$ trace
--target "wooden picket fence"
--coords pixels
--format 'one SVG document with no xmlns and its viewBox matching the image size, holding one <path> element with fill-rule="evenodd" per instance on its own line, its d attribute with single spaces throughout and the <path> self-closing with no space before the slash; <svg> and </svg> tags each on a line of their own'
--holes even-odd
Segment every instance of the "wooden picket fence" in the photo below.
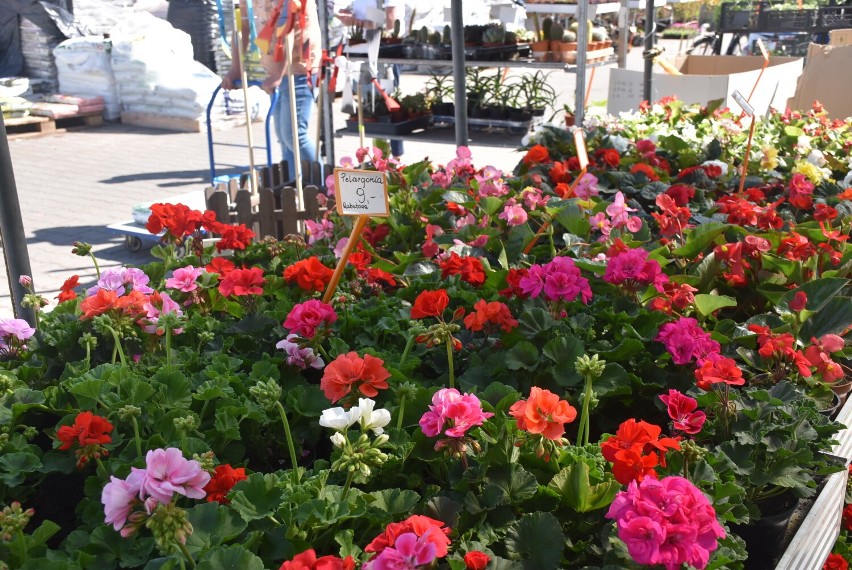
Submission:
<svg viewBox="0 0 852 570">
<path fill-rule="evenodd" d="M 285 161 L 272 166 L 258 169 L 258 195 L 252 197 L 247 174 L 227 183 L 208 188 L 205 193 L 207 209 L 215 212 L 217 220 L 235 225 L 243 224 L 253 230 L 257 241 L 271 235 L 280 240 L 286 236 L 304 233 L 302 222 L 306 220 L 318 220 L 333 204 L 334 198 L 330 197 L 328 206 L 321 207 L 316 196 L 325 192 L 325 177 L 333 171 L 332 166 L 303 161 L 303 192 L 301 209 L 298 204 L 296 187 L 292 181 L 287 180 L 288 167 Z"/>
</svg>

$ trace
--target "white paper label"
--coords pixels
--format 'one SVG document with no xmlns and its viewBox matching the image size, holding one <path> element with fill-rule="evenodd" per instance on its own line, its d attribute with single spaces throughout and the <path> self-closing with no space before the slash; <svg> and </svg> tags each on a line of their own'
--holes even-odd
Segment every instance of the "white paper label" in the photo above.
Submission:
<svg viewBox="0 0 852 570">
<path fill-rule="evenodd" d="M 769 55 L 764 43 L 762 39 L 758 38 L 756 41 L 757 46 L 762 55 L 766 62 L 770 61 L 769 60 Z"/>
<path fill-rule="evenodd" d="M 589 161 L 585 142 L 584 131 L 579 128 L 574 131 L 574 137 L 580 169 L 586 169 L 589 163 Z"/>
<path fill-rule="evenodd" d="M 753 108 L 738 90 L 735 90 L 731 96 L 738 104 L 747 115 L 753 117 L 755 112 Z"/>
<path fill-rule="evenodd" d="M 386 173 L 378 171 L 343 169 L 334 170 L 335 178 L 335 190 L 337 210 L 340 215 L 351 215 L 388 216 L 389 212 Z"/>
</svg>

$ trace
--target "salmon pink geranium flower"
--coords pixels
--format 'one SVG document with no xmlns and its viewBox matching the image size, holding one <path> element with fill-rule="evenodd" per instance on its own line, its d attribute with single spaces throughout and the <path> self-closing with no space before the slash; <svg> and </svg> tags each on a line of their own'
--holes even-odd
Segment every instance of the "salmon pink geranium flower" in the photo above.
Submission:
<svg viewBox="0 0 852 570">
<path fill-rule="evenodd" d="M 361 394 L 370 398 L 378 396 L 378 389 L 388 389 L 387 379 L 391 376 L 384 366 L 384 360 L 367 354 L 362 358 L 354 351 L 346 354 L 342 354 L 326 366 L 319 386 L 328 399 L 334 404 L 346 396 L 356 387 Z"/>
<path fill-rule="evenodd" d="M 516 420 L 518 429 L 534 434 L 539 434 L 550 440 L 557 440 L 561 438 L 566 430 L 564 424 L 572 422 L 576 419 L 577 410 L 566 401 L 560 399 L 558 395 L 548 390 L 537 387 L 532 387 L 528 399 L 519 401 L 512 405 L 509 412 Z"/>
<path fill-rule="evenodd" d="M 221 295 L 225 297 L 232 296 L 240 296 L 259 295 L 263 294 L 263 287 L 266 283 L 262 269 L 258 267 L 254 267 L 249 269 L 235 269 L 227 273 L 220 282 L 218 290 Z"/>
</svg>

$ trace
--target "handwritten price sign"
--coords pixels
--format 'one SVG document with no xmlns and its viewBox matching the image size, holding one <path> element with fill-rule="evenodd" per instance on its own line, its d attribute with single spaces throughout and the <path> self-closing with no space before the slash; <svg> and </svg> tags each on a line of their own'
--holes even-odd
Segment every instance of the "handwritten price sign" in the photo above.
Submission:
<svg viewBox="0 0 852 570">
<path fill-rule="evenodd" d="M 337 168 L 334 172 L 335 176 L 335 190 L 337 210 L 340 215 L 361 216 L 389 216 L 389 211 L 387 183 L 385 172 Z"/>
</svg>

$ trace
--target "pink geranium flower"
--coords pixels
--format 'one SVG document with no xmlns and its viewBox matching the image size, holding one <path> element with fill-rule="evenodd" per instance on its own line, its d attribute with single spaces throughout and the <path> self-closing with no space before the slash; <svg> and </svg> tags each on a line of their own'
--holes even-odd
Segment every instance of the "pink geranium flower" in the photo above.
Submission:
<svg viewBox="0 0 852 570">
<path fill-rule="evenodd" d="M 659 263 L 655 260 L 647 260 L 648 252 L 640 248 L 626 250 L 617 254 L 608 260 L 604 276 L 604 280 L 610 283 L 623 286 L 631 290 L 637 290 L 648 285 L 653 285 L 657 291 L 663 292 L 663 286 L 669 281 L 668 276 L 662 273 Z"/>
<path fill-rule="evenodd" d="M 149 450 L 146 456 L 146 469 L 140 469 L 132 468 L 132 472 L 127 481 L 132 485 L 139 487 L 139 498 L 144 501 L 148 497 L 152 497 L 159 503 L 169 503 L 175 493 L 194 499 L 200 499 L 205 497 L 206 493 L 203 489 L 211 479 L 211 475 L 202 469 L 198 461 L 185 459 L 181 451 L 175 448 Z"/>
<path fill-rule="evenodd" d="M 376 558 L 363 566 L 364 570 L 415 570 L 420 567 L 430 564 L 435 560 L 437 553 L 436 546 L 425 537 L 419 537 L 412 531 L 398 536 L 393 546 L 385 548 Z"/>
<path fill-rule="evenodd" d="M 317 300 L 313 299 L 295 305 L 282 325 L 293 333 L 297 334 L 307 339 L 312 339 L 316 334 L 319 328 L 325 326 L 329 326 L 337 320 L 337 315 L 332 306 Z"/>
<path fill-rule="evenodd" d="M 425 435 L 433 437 L 443 434 L 449 437 L 459 438 L 464 437 L 470 429 L 483 424 L 485 420 L 493 416 L 491 412 L 483 412 L 480 401 L 475 395 L 468 393 L 462 394 L 454 388 L 444 388 L 435 393 L 428 411 L 421 417 L 419 424 Z"/>
<path fill-rule="evenodd" d="M 703 330 L 696 319 L 681 317 L 677 322 L 664 324 L 660 329 L 656 340 L 664 343 L 675 364 L 687 364 L 696 360 L 699 367 L 710 354 L 716 354 L 720 352 L 721 348 L 718 342 L 712 339 L 710 333 Z"/>
<path fill-rule="evenodd" d="M 620 191 L 616 193 L 614 201 L 606 207 L 606 214 L 610 217 L 611 223 L 614 228 L 621 227 L 625 227 L 632 232 L 636 232 L 640 230 L 642 226 L 642 222 L 640 218 L 628 215 L 631 211 L 635 213 L 636 209 L 628 207 L 625 202 L 624 195 Z"/>
<path fill-rule="evenodd" d="M 526 223 L 528 219 L 528 214 L 522 205 L 516 203 L 514 199 L 507 201 L 503 210 L 497 217 L 506 221 L 509 226 L 517 226 Z"/>
<path fill-rule="evenodd" d="M 565 301 L 570 302 L 580 298 L 584 304 L 588 304 L 592 296 L 592 292 L 588 280 L 582 276 L 579 269 L 569 257 L 557 257 L 545 265 L 534 264 L 530 267 L 527 274 L 519 280 L 519 286 L 523 293 L 532 298 L 536 298 L 543 292 L 548 301 Z"/>
<path fill-rule="evenodd" d="M 196 290 L 198 287 L 197 280 L 204 271 L 204 268 L 196 268 L 191 265 L 174 270 L 172 277 L 166 280 L 165 285 L 169 288 L 179 290 L 186 293 Z"/>
<path fill-rule="evenodd" d="M 309 367 L 317 369 L 321 369 L 325 364 L 321 357 L 316 354 L 312 348 L 308 347 L 303 347 L 293 341 L 299 337 L 295 334 L 289 334 L 285 340 L 279 341 L 275 347 L 281 349 L 288 353 L 287 362 L 289 365 L 297 367 L 303 370 Z"/>
<path fill-rule="evenodd" d="M 143 308 L 146 312 L 146 316 L 139 321 L 145 333 L 162 335 L 165 331 L 159 324 L 160 317 L 164 314 L 172 313 L 179 317 L 183 316 L 183 312 L 180 308 L 180 305 L 172 299 L 167 293 L 163 292 L 151 296 L 148 301 L 144 303 Z M 179 327 L 172 330 L 173 334 L 181 334 L 184 330 Z"/>
<path fill-rule="evenodd" d="M 327 219 L 322 219 L 318 222 L 309 219 L 305 221 L 306 230 L 308 234 L 308 243 L 313 244 L 318 241 L 333 238 L 334 223 Z"/>
<path fill-rule="evenodd" d="M 118 531 L 125 525 L 131 510 L 134 498 L 139 492 L 139 487 L 127 481 L 111 476 L 110 482 L 105 485 L 102 491 L 101 501 L 104 505 L 105 521 L 106 524 L 112 524 L 115 530 Z"/>
</svg>

